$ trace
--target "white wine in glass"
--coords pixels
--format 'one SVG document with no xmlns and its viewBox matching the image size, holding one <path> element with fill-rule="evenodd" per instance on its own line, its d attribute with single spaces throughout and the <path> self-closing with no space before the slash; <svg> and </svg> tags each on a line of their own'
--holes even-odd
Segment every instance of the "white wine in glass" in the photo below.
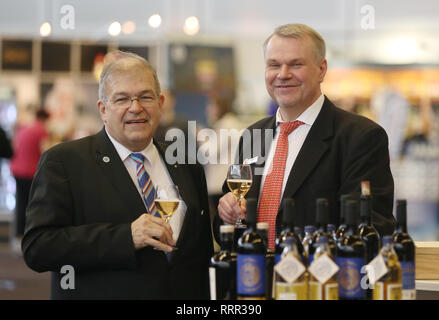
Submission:
<svg viewBox="0 0 439 320">
<path fill-rule="evenodd" d="M 229 168 L 227 178 L 227 183 L 230 190 L 235 197 L 237 201 L 239 206 L 241 205 L 241 201 L 245 196 L 250 189 L 252 184 L 252 173 L 250 165 L 241 164 L 243 165 L 231 165 Z M 242 223 L 241 217 L 239 215 L 235 224 L 235 228 L 246 228 L 246 225 Z"/>
<path fill-rule="evenodd" d="M 166 185 L 164 186 L 157 186 L 155 189 L 155 204 L 157 209 L 160 214 L 162 219 L 167 223 L 169 223 L 169 221 L 176 211 L 180 203 L 180 196 L 178 188 L 176 185 Z M 177 246 L 172 248 L 177 249 Z"/>
</svg>

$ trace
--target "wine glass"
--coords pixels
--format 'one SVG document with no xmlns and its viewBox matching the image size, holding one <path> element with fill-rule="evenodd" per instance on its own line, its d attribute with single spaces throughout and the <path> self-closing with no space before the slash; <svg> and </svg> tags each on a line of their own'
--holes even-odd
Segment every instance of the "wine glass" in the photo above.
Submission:
<svg viewBox="0 0 439 320">
<path fill-rule="evenodd" d="M 237 201 L 239 206 L 241 206 L 241 201 L 247 193 L 251 187 L 252 183 L 252 173 L 250 165 L 244 164 L 234 164 L 229 166 L 227 177 L 227 183 L 230 190 L 235 197 Z M 246 225 L 242 223 L 241 217 L 239 215 L 235 224 L 235 228 L 246 228 Z"/>
<path fill-rule="evenodd" d="M 160 185 L 155 188 L 155 204 L 157 209 L 160 214 L 162 219 L 168 224 L 171 218 L 176 211 L 180 203 L 180 196 L 178 186 L 174 185 Z M 177 246 L 172 248 L 177 249 Z"/>
</svg>

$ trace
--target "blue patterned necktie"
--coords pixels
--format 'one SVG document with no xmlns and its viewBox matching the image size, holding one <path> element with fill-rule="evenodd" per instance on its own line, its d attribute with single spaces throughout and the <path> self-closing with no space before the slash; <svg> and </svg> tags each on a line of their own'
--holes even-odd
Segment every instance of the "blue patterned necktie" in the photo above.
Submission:
<svg viewBox="0 0 439 320">
<path fill-rule="evenodd" d="M 145 169 L 144 165 L 144 161 L 145 157 L 140 153 L 132 153 L 128 156 L 135 161 L 137 168 L 136 167 L 137 178 L 143 197 L 145 203 L 149 213 L 155 216 L 161 218 L 160 214 L 157 209 L 154 202 L 155 194 L 155 190 L 149 175 Z"/>
</svg>

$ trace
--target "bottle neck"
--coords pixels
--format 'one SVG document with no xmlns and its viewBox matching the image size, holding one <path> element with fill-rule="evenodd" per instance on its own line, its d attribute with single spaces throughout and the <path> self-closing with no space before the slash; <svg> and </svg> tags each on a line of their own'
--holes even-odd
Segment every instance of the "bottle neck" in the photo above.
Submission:
<svg viewBox="0 0 439 320">
<path fill-rule="evenodd" d="M 229 252 L 233 251 L 233 245 L 234 237 L 233 233 L 224 233 L 222 234 L 221 235 L 221 251 L 229 251 Z"/>
<path fill-rule="evenodd" d="M 368 225 L 369 227 L 371 224 L 371 200 L 370 196 L 362 196 L 361 199 L 360 208 L 360 212 L 361 222 Z"/>
<path fill-rule="evenodd" d="M 405 221 L 397 221 L 396 226 L 396 231 L 399 233 L 407 233 L 407 222 Z"/>
</svg>

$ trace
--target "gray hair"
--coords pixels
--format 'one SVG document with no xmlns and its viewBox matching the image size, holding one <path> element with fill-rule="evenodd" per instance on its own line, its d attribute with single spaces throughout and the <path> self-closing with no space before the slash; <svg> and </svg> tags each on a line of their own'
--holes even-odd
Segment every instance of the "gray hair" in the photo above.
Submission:
<svg viewBox="0 0 439 320">
<path fill-rule="evenodd" d="M 274 32 L 266 39 L 263 45 L 264 53 L 265 54 L 268 43 L 275 34 L 280 37 L 289 38 L 302 39 L 307 36 L 310 37 L 314 44 L 315 50 L 316 59 L 319 61 L 325 58 L 326 52 L 325 42 L 320 34 L 309 26 L 302 24 L 287 24 L 276 28 Z"/>
<path fill-rule="evenodd" d="M 107 91 L 106 90 L 107 80 L 114 74 L 126 70 L 126 65 L 122 62 L 133 62 L 138 65 L 145 68 L 150 71 L 153 77 L 156 95 L 159 96 L 161 92 L 160 84 L 158 80 L 157 74 L 155 70 L 147 60 L 140 56 L 131 52 L 126 52 L 118 50 L 114 50 L 106 54 L 104 61 L 104 66 L 102 71 L 100 75 L 99 86 L 99 100 L 105 100 Z"/>
</svg>

